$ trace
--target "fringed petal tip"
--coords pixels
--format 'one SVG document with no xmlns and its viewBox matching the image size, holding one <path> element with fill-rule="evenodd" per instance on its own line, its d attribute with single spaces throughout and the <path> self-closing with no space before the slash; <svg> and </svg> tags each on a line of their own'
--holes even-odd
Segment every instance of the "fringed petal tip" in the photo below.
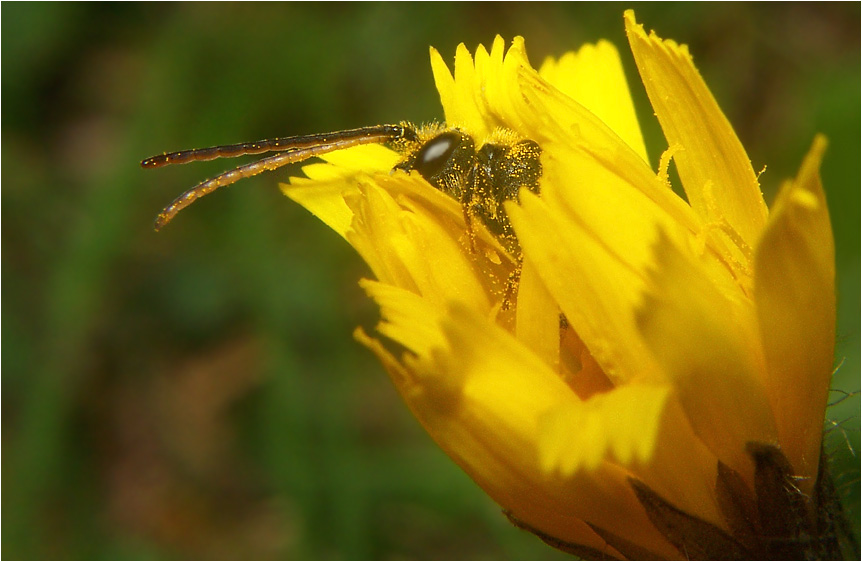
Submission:
<svg viewBox="0 0 862 562">
<path fill-rule="evenodd" d="M 704 224 L 728 224 L 748 247 L 753 247 L 766 222 L 767 210 L 757 179 L 745 149 L 694 64 L 687 47 L 659 37 L 654 33 L 646 34 L 642 25 L 636 23 L 633 10 L 625 13 L 626 31 L 634 58 L 651 103 L 669 146 L 679 145 L 684 149 L 673 157 L 691 207 L 701 216 Z"/>
</svg>

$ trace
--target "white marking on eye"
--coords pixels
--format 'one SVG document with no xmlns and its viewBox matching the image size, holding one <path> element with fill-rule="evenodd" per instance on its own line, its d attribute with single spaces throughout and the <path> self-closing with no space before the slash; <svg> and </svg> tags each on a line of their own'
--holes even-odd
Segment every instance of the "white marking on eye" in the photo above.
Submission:
<svg viewBox="0 0 862 562">
<path fill-rule="evenodd" d="M 426 163 L 434 161 L 440 158 L 445 152 L 449 150 L 452 144 L 453 140 L 448 138 L 444 138 L 430 143 L 426 146 L 422 158 L 423 163 Z"/>
</svg>

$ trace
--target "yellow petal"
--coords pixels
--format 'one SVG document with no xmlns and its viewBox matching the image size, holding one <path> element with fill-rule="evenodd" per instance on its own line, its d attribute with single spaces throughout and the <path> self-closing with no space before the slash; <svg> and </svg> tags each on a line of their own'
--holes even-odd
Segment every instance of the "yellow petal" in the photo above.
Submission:
<svg viewBox="0 0 862 562">
<path fill-rule="evenodd" d="M 454 69 L 455 83 L 459 98 L 459 112 L 454 121 L 448 124 L 462 126 L 479 138 L 487 136 L 493 128 L 489 124 L 492 120 L 488 114 L 484 99 L 481 94 L 480 77 L 476 71 L 472 55 L 463 43 L 457 46 Z M 485 50 L 481 46 L 476 50 L 480 52 Z M 449 117 L 448 111 L 446 115 L 448 121 Z"/>
<path fill-rule="evenodd" d="M 467 239 L 463 211 L 457 201 L 431 186 L 417 174 L 390 173 L 399 156 L 394 152 L 379 145 L 365 145 L 325 155 L 326 163 L 307 165 L 304 169 L 309 178 L 293 178 L 291 184 L 281 186 L 285 194 L 303 205 L 351 243 L 369 265 L 377 278 L 425 296 L 434 302 L 442 303 L 452 299 L 474 303 L 478 310 L 489 311 L 492 303 L 502 298 L 503 287 L 512 267 L 511 259 L 481 224 L 474 225 L 475 244 L 478 251 L 474 254 L 466 251 Z"/>
<path fill-rule="evenodd" d="M 447 65 L 438 51 L 434 47 L 430 47 L 430 58 L 432 71 L 436 86 L 444 112 L 445 120 L 450 123 L 455 123 L 458 112 L 459 102 L 454 79 Z"/>
<path fill-rule="evenodd" d="M 377 326 L 377 331 L 390 339 L 399 343 L 419 356 L 430 356 L 433 350 L 445 347 L 446 341 L 435 320 L 440 317 L 440 309 L 426 299 L 408 290 L 383 283 L 365 279 L 360 281 L 360 286 L 377 302 L 386 321 Z M 458 387 L 460 382 L 452 386 Z"/>
<path fill-rule="evenodd" d="M 488 127 L 489 119 L 478 83 L 479 79 L 476 73 L 472 56 L 463 43 L 458 46 L 456 52 L 454 70 L 454 77 L 440 55 L 435 49 L 431 48 L 431 62 L 436 84 L 440 95 L 446 121 L 448 125 L 460 127 L 481 139 L 488 135 L 493 127 Z"/>
<path fill-rule="evenodd" d="M 542 421 L 540 440 L 543 465 L 548 469 L 570 474 L 582 470 L 596 470 L 605 459 L 621 464 L 634 476 L 684 511 L 720 526 L 723 522 L 714 498 L 716 459 L 704 446 L 692 431 L 684 414 L 674 398 L 672 386 L 636 385 L 618 387 L 587 400 L 581 408 L 561 408 L 549 412 Z"/>
<path fill-rule="evenodd" d="M 689 206 L 671 190 L 665 184 L 639 155 L 604 123 L 586 109 L 542 79 L 534 70 L 522 65 L 517 70 L 521 102 L 516 108 L 527 125 L 525 134 L 543 146 L 543 164 L 549 160 L 548 168 L 556 161 L 560 168 L 576 172 L 551 182 L 543 173 L 543 197 L 556 188 L 558 182 L 580 189 L 587 198 L 590 191 L 598 192 L 603 183 L 592 183 L 571 165 L 570 161 L 586 162 L 591 168 L 600 167 L 606 170 L 602 173 L 617 183 L 623 182 L 631 189 L 637 190 L 658 206 L 675 222 L 696 235 L 702 230 L 702 223 Z"/>
<path fill-rule="evenodd" d="M 560 342 L 559 307 L 543 283 L 531 259 L 527 258 L 523 263 L 518 286 L 516 317 L 516 337 L 554 370 L 559 370 Z"/>
<path fill-rule="evenodd" d="M 571 52 L 564 55 L 558 60 L 548 58 L 543 64 L 539 71 L 541 77 L 590 111 L 610 128 L 640 156 L 645 162 L 649 162 L 643 138 L 619 54 L 615 46 L 608 41 L 602 40 L 594 45 L 586 43 L 577 53 Z"/>
<path fill-rule="evenodd" d="M 604 371 L 615 383 L 622 384 L 634 377 L 657 376 L 656 366 L 636 328 L 632 311 L 639 304 L 644 287 L 645 273 L 653 258 L 651 243 L 659 228 L 684 239 L 688 235 L 665 205 L 657 203 L 630 183 L 630 179 L 648 183 L 658 181 L 651 172 L 641 178 L 592 155 L 560 144 L 548 149 L 543 156 L 543 191 L 540 199 L 528 193 L 521 193 L 521 207 L 508 203 L 507 209 L 526 256 L 534 260 L 544 283 L 564 311 L 569 321 Z M 673 211 L 684 216 L 686 212 L 672 206 Z M 617 145 L 629 150 L 617 139 Z M 643 161 L 637 160 L 639 166 L 645 168 Z"/>
<path fill-rule="evenodd" d="M 599 240 L 582 226 L 583 222 L 554 211 L 548 203 L 529 194 L 522 194 L 522 207 L 511 206 L 509 211 L 520 237 L 525 255 L 536 261 L 538 271 L 567 316 L 569 323 L 583 339 L 605 372 L 620 384 L 645 380 L 677 382 L 660 371 L 654 357 L 639 332 L 632 311 L 640 301 L 646 264 L 625 255 L 626 243 L 632 251 L 635 241 L 621 242 L 615 252 L 608 240 Z M 576 410 L 568 407 L 556 414 L 555 430 L 543 430 L 546 463 L 556 464 L 565 473 L 581 466 L 591 467 L 604 458 L 603 444 L 612 441 L 615 458 L 622 463 L 643 461 L 656 439 L 660 441 L 663 461 L 645 467 L 638 477 L 656 490 L 661 490 L 679 506 L 717 524 L 721 522 L 713 497 L 716 456 L 708 452 L 690 428 L 688 418 L 680 413 L 666 420 L 662 438 L 657 437 L 657 415 L 665 396 L 659 391 L 650 394 L 649 388 L 636 384 L 632 387 L 623 386 L 588 401 L 588 405 L 596 400 L 594 409 Z M 634 388 L 616 397 L 615 393 L 624 388 Z M 629 221 L 623 220 L 616 223 L 619 230 Z M 685 450 L 685 459 L 679 457 L 679 450 Z M 643 449 L 631 446 L 636 441 Z"/>
<path fill-rule="evenodd" d="M 638 324 L 648 346 L 677 390 L 680 402 L 695 432 L 718 458 L 745 476 L 752 477 L 753 467 L 745 450 L 745 444 L 752 441 L 774 444 L 777 438 L 765 384 L 761 376 L 757 328 L 753 308 L 730 300 L 715 286 L 714 281 L 696 262 L 681 249 L 674 246 L 666 236 L 660 236 L 655 245 L 655 268 L 638 317 Z"/>
<path fill-rule="evenodd" d="M 715 486 L 718 461 L 694 432 L 676 393 L 671 393 L 663 407 L 661 425 L 654 449 L 648 463 L 635 466 L 632 471 L 642 481 L 681 510 L 721 527 L 725 527 L 715 495 Z"/>
<path fill-rule="evenodd" d="M 303 167 L 303 171 L 309 178 L 291 178 L 290 184 L 280 184 L 280 188 L 285 195 L 304 207 L 345 239 L 353 218 L 353 212 L 344 201 L 346 195 L 357 192 L 357 183 L 350 178 L 376 171 L 388 173 L 400 158 L 396 153 L 380 145 L 362 145 L 324 155 L 329 164 L 311 164 Z"/>
<path fill-rule="evenodd" d="M 489 59 L 488 70 L 483 77 L 484 90 L 483 94 L 488 106 L 488 112 L 492 117 L 496 126 L 505 127 L 531 138 L 528 122 L 524 118 L 524 114 L 520 111 L 523 101 L 517 88 L 517 73 L 519 68 L 523 66 L 529 67 L 523 37 L 515 37 L 510 48 L 506 52 L 504 43 L 500 37 L 494 44 Z"/>
<path fill-rule="evenodd" d="M 825 138 L 818 136 L 803 163 L 796 179 L 784 185 L 772 209 L 766 229 L 755 255 L 755 296 L 762 340 L 765 348 L 769 386 L 776 415 L 782 450 L 799 475 L 806 477 L 800 484 L 809 491 L 817 474 L 823 420 L 833 365 L 835 324 L 836 320 L 834 246 L 830 219 L 818 170 L 827 144 Z"/>
<path fill-rule="evenodd" d="M 581 408 L 566 407 L 550 412 L 543 421 L 543 429 L 539 431 L 543 466 L 548 470 L 558 470 L 568 475 L 583 470 L 595 470 L 607 457 L 625 466 L 649 461 L 657 442 L 662 413 L 671 387 L 630 385 L 617 388 L 607 393 L 597 395 L 584 402 Z"/>
<path fill-rule="evenodd" d="M 571 325 L 587 346 L 597 362 L 612 381 L 621 385 L 636 377 L 651 377 L 657 375 L 656 365 L 638 333 L 631 311 L 639 300 L 642 283 L 638 274 L 625 263 L 608 254 L 605 246 L 577 224 L 573 224 L 560 210 L 552 207 L 537 197 L 523 192 L 520 206 L 512 205 L 507 207 L 510 218 L 518 234 L 524 253 L 533 260 L 545 286 L 558 303 Z"/>
<path fill-rule="evenodd" d="M 338 234 L 345 238 L 353 218 L 353 213 L 345 203 L 344 196 L 351 188 L 340 179 L 336 181 L 299 184 L 295 183 L 287 184 L 280 184 L 281 191 L 288 197 L 303 206 Z"/>
<path fill-rule="evenodd" d="M 432 68 L 439 87 L 447 122 L 451 126 L 459 127 L 471 133 L 481 142 L 500 127 L 507 128 L 527 136 L 517 111 L 512 109 L 513 99 L 517 99 L 516 75 L 511 70 L 521 64 L 527 64 L 522 38 L 516 37 L 511 48 L 506 53 L 504 40 L 497 35 L 489 53 L 482 45 L 477 48 L 474 59 L 462 43 L 455 52 L 454 79 L 437 52 L 432 50 Z"/>
<path fill-rule="evenodd" d="M 753 248 L 766 221 L 767 211 L 756 177 L 746 152 L 693 63 L 687 48 L 669 40 L 662 40 L 652 32 L 648 37 L 641 26 L 635 22 L 633 10 L 625 12 L 626 29 L 632 51 L 652 105 L 670 146 L 678 145 L 682 148 L 674 156 L 678 171 L 690 203 L 706 223 L 721 223 L 724 219 L 736 231 L 749 248 Z"/>
<path fill-rule="evenodd" d="M 588 472 L 569 475 L 542 470 L 538 445 L 545 413 L 567 408 L 582 408 L 581 403 L 557 375 L 508 333 L 463 306 L 435 307 L 401 290 L 366 281 L 365 287 L 380 304 L 384 321 L 379 330 L 410 350 L 403 358 L 403 368 L 395 368 L 393 376 L 405 401 L 432 437 L 490 496 L 521 520 L 562 540 L 603 547 L 578 521 L 584 520 L 666 556 L 676 554 L 654 529 L 627 484 L 627 472 L 606 462 Z M 584 442 L 584 446 L 605 451 L 616 446 L 626 454 L 631 447 L 642 451 L 642 445 L 632 443 L 615 445 L 610 435 L 610 441 Z M 392 368 L 390 355 L 372 342 L 372 350 L 390 358 L 383 362 Z M 435 325 L 441 335 L 431 335 Z M 413 310 L 393 310 L 405 306 Z M 595 455 L 590 449 L 583 454 Z"/>
<path fill-rule="evenodd" d="M 425 206 L 420 197 L 395 197 L 396 190 L 392 185 L 400 183 L 405 190 L 411 186 L 417 190 L 430 190 L 426 183 L 418 178 L 399 174 L 393 177 L 379 178 L 378 181 L 388 186 L 388 190 L 371 181 L 362 182 L 359 193 L 347 198 L 347 205 L 353 210 L 354 218 L 347 238 L 373 270 L 377 279 L 412 291 L 439 305 L 452 300 L 467 303 L 486 314 L 491 308 L 490 299 L 494 292 L 493 279 L 481 275 L 459 241 L 463 231 L 463 223 L 445 220 L 441 215 L 441 206 Z M 457 208 L 448 210 L 463 221 L 457 203 L 447 198 Z"/>
</svg>

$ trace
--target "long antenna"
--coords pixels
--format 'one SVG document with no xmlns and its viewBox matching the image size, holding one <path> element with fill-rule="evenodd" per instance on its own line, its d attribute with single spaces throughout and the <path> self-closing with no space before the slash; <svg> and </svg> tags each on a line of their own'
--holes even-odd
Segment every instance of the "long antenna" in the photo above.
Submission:
<svg viewBox="0 0 862 562">
<path fill-rule="evenodd" d="M 366 144 L 377 144 L 404 138 L 415 139 L 417 134 L 408 124 L 373 126 L 328 133 L 270 139 L 253 142 L 165 153 L 145 159 L 140 163 L 143 168 L 153 168 L 176 164 L 276 151 L 282 152 L 225 172 L 202 182 L 184 192 L 160 212 L 153 227 L 158 231 L 174 218 L 176 214 L 199 198 L 210 193 L 220 187 L 232 184 L 239 180 L 269 171 L 319 155 L 354 146 Z"/>
</svg>

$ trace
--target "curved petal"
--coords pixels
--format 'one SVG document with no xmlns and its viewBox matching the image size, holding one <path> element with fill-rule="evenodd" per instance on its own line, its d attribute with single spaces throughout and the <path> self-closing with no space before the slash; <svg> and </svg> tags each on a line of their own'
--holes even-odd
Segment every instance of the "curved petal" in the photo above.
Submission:
<svg viewBox="0 0 862 562">
<path fill-rule="evenodd" d="M 499 503 L 512 511 L 517 518 L 562 540 L 604 547 L 604 542 L 584 535 L 583 520 L 670 558 L 678 555 L 652 527 L 627 482 L 628 472 L 609 463 L 601 462 L 591 470 L 569 474 L 545 470 L 540 461 L 539 436 L 548 412 L 585 408 L 559 376 L 508 333 L 463 306 L 454 303 L 443 309 L 404 291 L 367 281 L 364 287 L 380 305 L 384 321 L 377 330 L 408 348 L 393 377 L 412 411 L 439 445 Z M 599 442 L 583 439 L 581 455 L 604 457 L 613 451 L 628 459 L 644 455 L 652 443 L 639 443 L 637 430 L 631 430 L 618 442 L 612 434 Z M 378 353 L 387 353 L 369 338 L 363 341 Z M 588 431 L 582 427 L 573 427 L 572 431 Z M 439 332 L 430 337 L 434 326 Z"/>
<path fill-rule="evenodd" d="M 361 184 L 361 192 L 346 199 L 347 203 L 355 215 L 347 238 L 373 270 L 378 280 L 411 290 L 439 306 L 450 300 L 468 303 L 483 314 L 488 314 L 496 297 L 498 279 L 507 277 L 502 263 L 487 263 L 487 258 L 480 255 L 474 259 L 483 262 L 488 269 L 497 269 L 496 275 L 489 275 L 477 266 L 460 241 L 464 233 L 463 217 L 456 203 L 451 211 L 454 216 L 447 221 L 440 207 L 427 206 L 417 197 L 398 196 L 391 184 L 402 182 L 420 189 L 427 184 L 419 179 L 400 175 L 377 180 L 389 188 L 385 189 L 372 180 Z"/>
<path fill-rule="evenodd" d="M 290 185 L 281 185 L 284 193 L 308 209 L 347 240 L 370 266 L 377 279 L 405 288 L 439 303 L 454 299 L 471 303 L 486 314 L 494 303 L 502 299 L 505 283 L 514 265 L 495 239 L 480 224 L 474 228 L 476 252 L 469 252 L 463 212 L 458 202 L 431 186 L 419 176 L 388 172 L 398 157 L 394 152 L 380 146 L 368 145 L 326 155 L 333 163 L 315 164 L 303 168 L 311 178 L 292 178 Z M 368 166 L 360 165 L 364 157 Z"/>
<path fill-rule="evenodd" d="M 557 303 L 544 284 L 531 259 L 527 258 L 523 263 L 518 284 L 515 333 L 518 340 L 535 353 L 545 364 L 558 371 L 560 367 L 560 310 Z"/>
<path fill-rule="evenodd" d="M 666 375 L 674 383 L 682 406 L 695 432 L 719 459 L 753 481 L 753 467 L 744 447 L 747 442 L 775 443 L 777 436 L 762 372 L 753 307 L 733 303 L 715 285 L 715 281 L 688 256 L 662 234 L 655 245 L 655 267 L 637 317 L 642 336 Z"/>
<path fill-rule="evenodd" d="M 614 558 L 621 558 L 620 554 L 608 546 L 605 540 L 600 537 L 582 520 L 570 515 L 561 514 L 553 510 L 543 510 L 540 505 L 518 508 L 517 516 L 520 521 L 528 522 L 535 528 L 541 530 L 558 540 L 588 547 Z M 420 406 L 415 405 L 416 397 L 422 395 L 421 387 L 415 382 L 413 374 L 378 340 L 368 336 L 360 327 L 353 333 L 357 340 L 375 353 L 388 372 L 396 387 L 415 416 L 423 425 L 432 437 L 436 438 L 430 424 L 434 423 L 434 417 L 421 414 Z M 494 494 L 483 486 L 486 492 L 502 506 L 506 505 L 502 494 Z M 463 464 L 459 463 L 481 487 L 485 480 L 472 474 Z M 437 442 L 454 460 L 458 461 L 440 441 Z M 506 469 L 498 469 L 494 473 L 504 473 Z"/>
<path fill-rule="evenodd" d="M 619 54 L 615 46 L 608 41 L 602 40 L 595 44 L 586 44 L 579 49 L 577 53 L 570 52 L 557 59 L 547 58 L 539 70 L 539 75 L 549 83 L 590 111 L 610 128 L 646 162 L 649 162 L 645 145 Z"/>
<path fill-rule="evenodd" d="M 340 235 L 345 238 L 353 220 L 353 212 L 345 202 L 345 196 L 357 192 L 357 184 L 349 179 L 359 174 L 377 171 L 382 172 L 391 170 L 400 157 L 397 153 L 380 145 L 362 145 L 324 155 L 329 164 L 311 164 L 303 167 L 303 172 L 309 177 L 305 178 L 292 177 L 289 184 L 280 184 L 280 188 L 285 195 L 305 208 Z"/>
<path fill-rule="evenodd" d="M 533 260 L 543 281 L 561 308 L 569 322 L 584 342 L 601 368 L 615 384 L 626 384 L 634 378 L 659 379 L 657 366 L 637 330 L 632 312 L 639 300 L 643 282 L 637 270 L 633 270 L 626 261 L 609 252 L 603 242 L 568 216 L 560 209 L 531 194 L 523 193 L 520 206 L 514 205 L 507 206 L 510 218 L 518 234 L 524 253 Z"/>
<path fill-rule="evenodd" d="M 706 223 L 729 223 L 749 248 L 753 248 L 766 221 L 767 211 L 756 177 L 746 152 L 693 63 L 687 48 L 669 40 L 662 40 L 652 32 L 648 37 L 641 26 L 635 22 L 633 10 L 625 12 L 626 29 L 632 51 L 652 105 L 670 146 L 678 145 L 682 148 L 674 156 L 678 171 L 690 203 Z"/>
<path fill-rule="evenodd" d="M 522 66 L 529 66 L 523 37 L 515 37 L 509 49 L 505 50 L 505 43 L 500 39 L 494 43 L 490 57 L 489 72 L 484 76 L 485 95 L 488 111 L 499 126 L 508 128 L 536 141 L 531 134 L 531 124 L 529 120 L 529 114 L 525 114 L 520 110 L 523 103 L 517 84 L 517 70 Z"/>
<path fill-rule="evenodd" d="M 825 138 L 818 136 L 804 161 L 796 179 L 784 185 L 772 209 L 766 230 L 757 248 L 755 258 L 755 297 L 762 341 L 765 349 L 769 387 L 776 416 L 782 450 L 799 475 L 805 477 L 800 484 L 804 491 L 810 490 L 816 477 L 820 455 L 821 429 L 833 367 L 836 316 L 834 243 L 825 195 L 820 181 L 819 170 L 826 144 Z"/>
<path fill-rule="evenodd" d="M 457 47 L 454 68 L 454 78 L 440 55 L 435 49 L 431 48 L 431 65 L 440 96 L 447 125 L 463 128 L 479 138 L 487 136 L 493 128 L 488 126 L 489 120 L 478 84 L 479 78 L 476 72 L 472 56 L 463 43 Z"/>
<path fill-rule="evenodd" d="M 576 153 L 578 161 L 589 161 L 591 167 L 604 167 L 606 176 L 613 177 L 616 182 L 623 181 L 632 188 L 639 191 L 662 209 L 672 220 L 695 234 L 699 234 L 703 228 L 701 221 L 686 202 L 679 198 L 633 149 L 592 113 L 544 80 L 522 60 L 519 66 L 510 70 L 516 74 L 520 89 L 518 97 L 521 101 L 515 108 L 522 116 L 527 128 L 524 134 L 538 141 L 542 145 L 546 158 L 556 154 L 560 165 L 572 170 L 568 163 Z M 567 179 L 568 185 L 580 185 L 582 190 L 595 189 L 603 184 L 589 184 L 576 169 Z M 556 187 L 555 183 L 546 179 L 543 183 L 543 196 Z M 518 60 L 511 51 L 507 58 Z"/>
<path fill-rule="evenodd" d="M 559 408 L 549 412 L 544 418 L 539 433 L 541 462 L 546 471 L 558 470 L 565 474 L 573 474 L 583 470 L 595 470 L 607 457 L 625 466 L 649 462 L 658 441 L 661 416 L 671 390 L 668 386 L 627 385 L 594 396 L 577 408 L 569 407 Z"/>
</svg>

